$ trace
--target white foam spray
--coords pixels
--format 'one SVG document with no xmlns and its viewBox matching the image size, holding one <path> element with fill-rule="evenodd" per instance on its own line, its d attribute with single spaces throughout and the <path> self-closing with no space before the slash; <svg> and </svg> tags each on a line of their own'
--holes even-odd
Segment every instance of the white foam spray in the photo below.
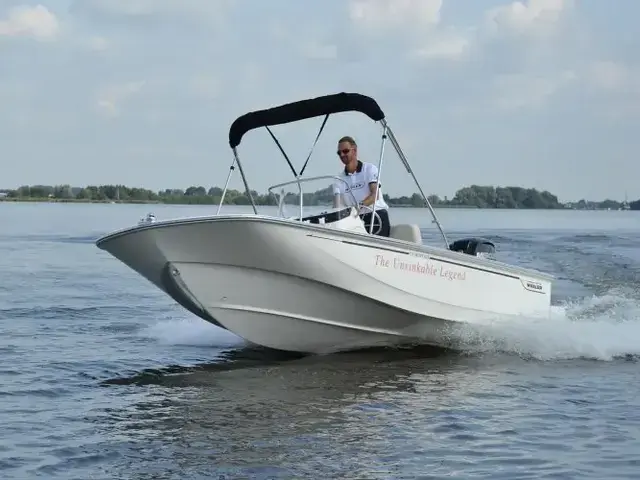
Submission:
<svg viewBox="0 0 640 480">
<path fill-rule="evenodd" d="M 174 319 L 161 320 L 156 323 L 151 325 L 142 331 L 141 335 L 155 340 L 164 345 L 205 346 L 209 346 L 221 348 L 226 348 L 243 345 L 244 341 L 239 337 L 228 331 L 218 327 L 198 318 L 178 318 Z"/>
<path fill-rule="evenodd" d="M 449 337 L 456 347 L 469 354 L 490 353 L 509 353 L 541 360 L 559 360 L 585 358 L 607 361 L 627 356 L 640 356 L 640 301 L 624 292 L 611 290 L 607 295 L 588 297 L 584 299 L 552 307 L 552 315 L 547 319 L 522 318 L 515 320 L 496 319 L 479 325 L 465 324 L 449 332 Z M 165 345 L 206 346 L 221 348 L 232 348 L 244 345 L 244 340 L 234 334 L 198 318 L 173 317 L 161 320 L 144 329 L 140 334 Z"/>
<path fill-rule="evenodd" d="M 452 333 L 452 338 L 458 347 L 469 353 L 512 353 L 541 360 L 554 360 L 586 358 L 607 361 L 623 357 L 640 355 L 640 301 L 618 292 L 612 291 L 603 296 L 589 297 L 577 302 L 567 302 L 561 305 L 552 307 L 552 312 L 549 319 L 539 319 L 497 320 L 476 326 L 465 325 Z"/>
</svg>

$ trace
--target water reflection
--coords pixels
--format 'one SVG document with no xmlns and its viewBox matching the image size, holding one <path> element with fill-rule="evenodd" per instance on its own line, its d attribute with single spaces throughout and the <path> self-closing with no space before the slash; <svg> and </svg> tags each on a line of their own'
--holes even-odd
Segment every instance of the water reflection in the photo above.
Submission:
<svg viewBox="0 0 640 480">
<path fill-rule="evenodd" d="M 288 359 L 272 359 L 262 364 L 243 361 L 246 352 L 238 351 L 230 355 L 241 359 L 179 373 L 157 375 L 154 382 L 128 382 L 134 384 L 143 383 L 151 389 L 125 407 L 107 412 L 99 421 L 110 438 L 117 437 L 108 448 L 120 448 L 128 460 L 126 468 L 149 472 L 149 456 L 133 447 L 140 441 L 149 449 L 162 449 L 163 459 L 172 458 L 171 466 L 165 464 L 163 473 L 169 477 L 171 467 L 183 475 L 222 474 L 273 478 L 281 474 L 302 478 L 371 477 L 376 469 L 392 474 L 385 466 L 388 462 L 406 464 L 422 451 L 434 448 L 434 423 L 458 436 L 468 433 L 469 421 L 464 412 L 455 412 L 455 405 L 461 397 L 468 401 L 469 391 L 489 390 L 492 386 L 491 375 L 497 375 L 495 364 L 486 372 L 479 359 L 430 348 L 421 347 L 409 349 L 387 349 Z M 140 389 L 132 385 L 113 388 Z M 425 466 L 416 464 L 418 473 Z M 134 395 L 141 395 L 139 391 L 129 390 Z"/>
</svg>

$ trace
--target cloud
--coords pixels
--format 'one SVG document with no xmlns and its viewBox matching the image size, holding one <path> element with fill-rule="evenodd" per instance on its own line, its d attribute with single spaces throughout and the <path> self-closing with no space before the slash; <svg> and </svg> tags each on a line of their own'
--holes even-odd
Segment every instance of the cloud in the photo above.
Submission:
<svg viewBox="0 0 640 480">
<path fill-rule="evenodd" d="M 216 99 L 222 92 L 222 86 L 219 78 L 212 74 L 204 74 L 200 73 L 193 76 L 189 81 L 189 88 L 192 93 L 203 99 L 212 100 Z"/>
<path fill-rule="evenodd" d="M 389 37 L 404 38 L 403 48 L 409 58 L 427 61 L 436 60 L 455 60 L 468 59 L 479 52 L 486 55 L 495 39 L 524 37 L 531 39 L 548 39 L 562 32 L 562 22 L 574 6 L 573 0 L 538 0 L 516 1 L 492 7 L 484 13 L 482 22 L 472 26 L 467 25 L 463 26 L 445 22 L 443 12 L 445 5 L 444 0 L 351 0 L 348 7 L 349 17 L 359 35 L 363 33 L 387 41 Z M 504 48 L 505 43 L 498 46 Z"/>
<path fill-rule="evenodd" d="M 376 37 L 380 41 L 384 41 L 390 37 L 402 38 L 403 42 L 400 48 L 407 58 L 430 60 L 460 59 L 470 46 L 470 40 L 467 36 L 467 32 L 451 26 L 443 26 L 442 16 L 443 0 L 350 0 L 347 7 L 349 18 L 354 27 L 357 35 L 366 35 L 370 37 Z"/>
<path fill-rule="evenodd" d="M 0 19 L 0 37 L 32 37 L 38 40 L 46 41 L 55 39 L 60 34 L 60 25 L 56 16 L 43 5 L 38 5 L 34 7 L 23 5 L 10 8 L 5 19 Z"/>
<path fill-rule="evenodd" d="M 70 9 L 72 13 L 86 16 L 95 20 L 106 22 L 111 21 L 120 21 L 124 19 L 144 21 L 163 20 L 171 22 L 179 19 L 207 23 L 220 21 L 226 13 L 234 4 L 236 0 L 218 0 L 212 1 L 200 0 L 73 0 Z"/>
<path fill-rule="evenodd" d="M 326 44 L 314 41 L 306 42 L 301 45 L 301 52 L 303 56 L 309 59 L 326 60 L 334 60 L 338 58 L 338 49 L 336 45 L 328 43 Z"/>
<path fill-rule="evenodd" d="M 470 39 L 456 32 L 445 32 L 435 36 L 431 40 L 426 42 L 422 45 L 416 47 L 411 51 L 410 56 L 416 58 L 428 60 L 439 59 L 462 59 L 470 48 L 472 44 Z"/>
<path fill-rule="evenodd" d="M 175 2 L 160 0 L 81 0 L 74 3 L 74 8 L 81 9 L 94 12 L 98 14 L 111 14 L 127 16 L 148 16 L 160 13 L 173 13 L 183 10 L 178 7 L 179 3 Z"/>
<path fill-rule="evenodd" d="M 99 112 L 109 117 L 115 117 L 120 115 L 123 104 L 129 99 L 141 91 L 145 84 L 144 80 L 132 81 L 120 84 L 108 85 L 99 89 L 96 98 L 96 106 Z"/>
<path fill-rule="evenodd" d="M 87 46 L 92 50 L 98 52 L 108 50 L 110 42 L 105 37 L 99 36 L 91 36 L 87 41 Z"/>
<path fill-rule="evenodd" d="M 358 26 L 377 31 L 389 28 L 405 28 L 408 24 L 426 27 L 438 25 L 441 20 L 440 16 L 443 0 L 351 0 L 348 5 L 349 15 L 352 21 Z"/>
<path fill-rule="evenodd" d="M 640 63 L 633 65 L 629 65 L 609 60 L 591 62 L 585 70 L 584 77 L 587 91 L 599 98 L 598 102 L 601 106 L 601 114 L 608 119 L 628 121 L 629 117 L 640 117 Z"/>
<path fill-rule="evenodd" d="M 596 61 L 590 65 L 589 74 L 589 80 L 592 85 L 600 89 L 611 92 L 626 93 L 624 92 L 640 95 L 640 68 L 634 66 L 630 66 L 610 61 Z"/>
<path fill-rule="evenodd" d="M 525 1 L 515 1 L 506 5 L 501 5 L 488 10 L 486 17 L 486 25 L 492 33 L 506 33 L 516 35 L 546 35 L 553 33 L 564 17 L 574 6 L 573 0 L 529 0 Z"/>
<path fill-rule="evenodd" d="M 504 110 L 537 109 L 548 106 L 547 102 L 562 89 L 570 86 L 577 78 L 576 73 L 572 71 L 563 71 L 554 75 L 544 76 L 535 76 L 523 74 L 509 74 L 496 76 L 493 83 L 494 89 L 493 99 L 498 108 Z"/>
<path fill-rule="evenodd" d="M 525 184 L 550 190 L 568 198 L 616 196 L 616 191 L 635 191 L 639 169 L 629 162 L 629 152 L 640 150 L 640 37 L 634 34 L 640 3 L 627 2 L 613 10 L 607 3 L 552 0 L 488 0 L 463 2 L 448 0 L 327 0 L 321 4 L 281 0 L 277 4 L 252 0 L 43 0 L 29 6 L 25 0 L 4 0 L 12 4 L 0 12 L 0 128 L 5 134 L 2 157 L 22 159 L 2 179 L 9 185 L 35 182 L 92 183 L 121 182 L 159 188 L 218 182 L 213 172 L 227 171 L 229 158 L 227 135 L 230 123 L 245 111 L 337 91 L 359 91 L 379 100 L 419 177 L 428 179 L 427 191 L 452 196 L 457 188 L 472 183 Z M 335 171 L 335 139 L 347 133 L 359 137 L 363 158 L 377 158 L 377 132 L 363 116 L 347 114 L 329 118 L 307 173 L 320 174 Z M 253 187 L 261 191 L 290 174 L 267 133 L 262 128 L 243 139 L 242 153 Z M 292 160 L 305 158 L 322 119 L 314 119 L 294 125 L 273 127 Z M 389 165 L 384 176 L 390 193 L 407 190 L 405 173 Z M 588 180 L 576 178 L 577 158 Z M 19 38 L 49 40 L 46 48 L 42 41 L 13 41 Z"/>
</svg>

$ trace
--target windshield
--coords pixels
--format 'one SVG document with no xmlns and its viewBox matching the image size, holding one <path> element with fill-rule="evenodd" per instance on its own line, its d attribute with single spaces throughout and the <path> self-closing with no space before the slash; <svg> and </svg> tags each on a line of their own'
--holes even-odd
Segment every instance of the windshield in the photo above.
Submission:
<svg viewBox="0 0 640 480">
<path fill-rule="evenodd" d="M 357 206 L 357 202 L 354 196 L 347 188 L 348 184 L 342 178 L 328 175 L 295 180 L 272 186 L 268 189 L 269 193 L 275 196 L 277 202 L 279 215 L 287 218 L 294 217 L 302 218 L 311 215 L 316 215 L 323 212 L 343 209 L 347 207 Z"/>
</svg>

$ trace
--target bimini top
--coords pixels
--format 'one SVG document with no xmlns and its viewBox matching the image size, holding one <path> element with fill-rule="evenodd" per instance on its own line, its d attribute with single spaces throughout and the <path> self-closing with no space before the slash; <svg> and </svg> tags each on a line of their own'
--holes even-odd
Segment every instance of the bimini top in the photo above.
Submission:
<svg viewBox="0 0 640 480">
<path fill-rule="evenodd" d="M 250 112 L 238 117 L 231 126 L 229 132 L 229 143 L 232 149 L 239 145 L 244 134 L 253 129 L 265 126 L 283 124 L 318 116 L 350 111 L 357 111 L 366 115 L 374 121 L 379 121 L 385 118 L 384 114 L 377 102 L 372 98 L 361 94 L 343 92 L 294 102 L 267 109 Z"/>
</svg>

